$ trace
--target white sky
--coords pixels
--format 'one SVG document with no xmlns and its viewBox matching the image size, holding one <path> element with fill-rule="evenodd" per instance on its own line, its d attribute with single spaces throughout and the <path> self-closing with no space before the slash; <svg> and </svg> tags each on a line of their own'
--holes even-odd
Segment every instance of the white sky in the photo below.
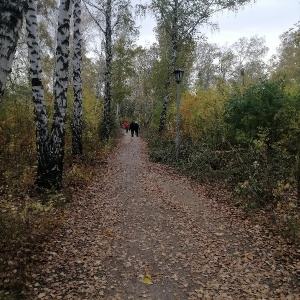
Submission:
<svg viewBox="0 0 300 300">
<path fill-rule="evenodd" d="M 279 36 L 286 31 L 291 28 L 294 24 L 300 20 L 300 0 L 258 0 L 253 4 L 248 4 L 244 9 L 240 10 L 236 13 L 225 13 L 214 16 L 213 21 L 219 22 L 219 30 L 211 33 L 211 30 L 203 28 L 203 32 L 206 32 L 209 42 L 212 42 L 222 46 L 226 44 L 232 44 L 242 37 L 250 37 L 256 35 L 260 37 L 265 37 L 266 41 L 266 45 L 270 48 L 268 55 L 268 57 L 276 53 L 276 49 L 280 43 Z M 152 31 L 156 21 L 150 16 L 141 21 L 141 35 L 137 43 L 144 46 L 155 41 L 155 37 Z"/>
</svg>

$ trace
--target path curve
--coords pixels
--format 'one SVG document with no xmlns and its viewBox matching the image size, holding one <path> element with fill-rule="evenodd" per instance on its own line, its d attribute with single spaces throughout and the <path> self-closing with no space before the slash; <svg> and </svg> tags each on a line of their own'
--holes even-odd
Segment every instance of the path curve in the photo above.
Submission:
<svg viewBox="0 0 300 300">
<path fill-rule="evenodd" d="M 106 174 L 99 174 L 91 185 L 79 193 L 73 204 L 65 223 L 53 241 L 47 245 L 41 262 L 32 275 L 33 281 L 27 284 L 31 295 L 29 299 L 94 299 L 125 300 L 129 299 L 176 300 L 211 299 L 300 299 L 299 277 L 300 271 L 300 263 L 296 259 L 291 260 L 289 254 L 292 250 L 279 238 L 271 237 L 267 230 L 242 218 L 242 214 L 238 209 L 229 207 L 208 196 L 210 192 L 208 188 L 194 183 L 165 166 L 148 161 L 146 141 L 125 133 L 119 144 L 109 159 Z"/>
</svg>

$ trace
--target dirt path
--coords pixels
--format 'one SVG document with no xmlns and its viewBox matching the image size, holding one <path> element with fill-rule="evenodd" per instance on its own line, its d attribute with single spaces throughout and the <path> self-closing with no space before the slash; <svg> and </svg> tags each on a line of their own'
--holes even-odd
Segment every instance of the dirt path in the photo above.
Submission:
<svg viewBox="0 0 300 300">
<path fill-rule="evenodd" d="M 195 185 L 166 167 L 148 161 L 145 142 L 141 139 L 125 134 L 119 145 L 110 158 L 106 174 L 99 174 L 94 183 L 78 196 L 65 224 L 55 240 L 48 245 L 43 260 L 33 275 L 34 281 L 28 284 L 33 295 L 29 299 L 150 299 L 154 300 L 231 299 L 300 299 L 299 275 L 300 271 L 300 262 L 289 258 L 290 249 L 278 238 L 270 237 L 267 231 L 242 219 L 239 210 L 223 206 L 207 197 L 209 190 L 204 187 Z"/>
</svg>

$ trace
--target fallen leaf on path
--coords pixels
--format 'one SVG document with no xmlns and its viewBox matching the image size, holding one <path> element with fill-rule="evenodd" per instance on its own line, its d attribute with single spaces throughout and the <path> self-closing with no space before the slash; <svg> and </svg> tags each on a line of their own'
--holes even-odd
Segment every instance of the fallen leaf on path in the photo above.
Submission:
<svg viewBox="0 0 300 300">
<path fill-rule="evenodd" d="M 215 232 L 217 233 L 213 233 L 217 236 L 223 236 L 225 234 L 221 232 Z"/>
<path fill-rule="evenodd" d="M 142 279 L 142 282 L 145 284 L 153 284 L 152 279 L 150 274 L 145 274 Z"/>
</svg>

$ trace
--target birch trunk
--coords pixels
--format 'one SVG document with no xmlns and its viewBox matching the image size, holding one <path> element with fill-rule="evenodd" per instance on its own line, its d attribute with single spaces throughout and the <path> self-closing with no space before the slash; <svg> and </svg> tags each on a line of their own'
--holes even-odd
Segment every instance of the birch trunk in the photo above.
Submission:
<svg viewBox="0 0 300 300">
<path fill-rule="evenodd" d="M 166 93 L 164 99 L 163 106 L 160 119 L 159 126 L 159 131 L 162 132 L 165 128 L 167 116 L 167 110 L 169 102 L 170 96 L 170 91 L 171 79 L 171 75 L 169 74 L 165 84 L 165 91 Z"/>
<path fill-rule="evenodd" d="M 105 46 L 106 64 L 105 71 L 104 100 L 104 104 L 103 119 L 101 129 L 101 133 L 102 139 L 107 140 L 109 139 L 110 131 L 110 127 L 111 119 L 110 121 L 111 99 L 111 80 L 112 58 L 112 0 L 106 0 L 106 12 L 105 17 L 106 21 L 105 38 Z"/>
<path fill-rule="evenodd" d="M 173 73 L 174 69 L 175 71 L 175 67 L 177 56 L 177 40 L 173 40 L 172 43 L 172 57 L 170 62 L 170 66 L 168 72 L 168 76 L 166 80 L 165 87 L 165 95 L 163 105 L 161 116 L 160 118 L 159 129 L 160 132 L 164 130 L 166 125 L 167 115 L 167 111 L 170 99 L 170 94 L 171 80 Z"/>
<path fill-rule="evenodd" d="M 73 76 L 74 104 L 73 113 L 72 136 L 72 151 L 73 155 L 82 155 L 82 80 L 81 76 L 82 66 L 82 44 L 81 21 L 81 0 L 74 0 L 73 16 L 74 20 L 74 38 L 73 36 L 74 44 L 73 72 Z"/>
<path fill-rule="evenodd" d="M 12 64 L 16 50 L 17 44 L 19 37 L 19 33 L 21 29 L 24 15 L 27 8 L 27 1 L 23 0 L 1 0 L 0 9 L 0 102 L 3 95 L 7 77 L 11 71 Z"/>
<path fill-rule="evenodd" d="M 60 3 L 58 21 L 57 46 L 56 53 L 55 79 L 54 92 L 55 97 L 53 121 L 49 143 L 50 167 L 50 180 L 52 187 L 59 190 L 62 186 L 62 181 L 64 157 L 65 135 L 67 100 L 68 75 L 69 43 L 71 10 L 71 0 L 61 0 Z"/>
<path fill-rule="evenodd" d="M 171 77 L 176 66 L 175 66 L 177 58 L 178 46 L 178 0 L 175 0 L 174 5 L 174 17 L 172 20 L 172 32 L 171 36 L 172 40 L 172 49 L 170 63 L 170 67 L 168 71 L 168 76 L 165 84 L 165 88 L 166 94 L 164 100 L 163 107 L 160 119 L 159 128 L 160 132 L 164 130 L 166 125 L 167 115 L 167 110 L 170 98 Z"/>
<path fill-rule="evenodd" d="M 29 60 L 30 60 L 30 74 L 32 82 L 32 88 L 34 107 L 34 112 L 36 131 L 36 145 L 38 166 L 37 168 L 36 183 L 42 187 L 49 187 L 48 177 L 49 173 L 48 166 L 48 150 L 47 146 L 48 136 L 48 121 L 46 113 L 46 107 L 44 97 L 44 92 L 42 82 L 42 70 L 40 56 L 40 50 L 38 36 L 37 13 L 36 4 L 36 0 L 28 0 L 28 10 L 26 16 L 27 40 Z"/>
</svg>

